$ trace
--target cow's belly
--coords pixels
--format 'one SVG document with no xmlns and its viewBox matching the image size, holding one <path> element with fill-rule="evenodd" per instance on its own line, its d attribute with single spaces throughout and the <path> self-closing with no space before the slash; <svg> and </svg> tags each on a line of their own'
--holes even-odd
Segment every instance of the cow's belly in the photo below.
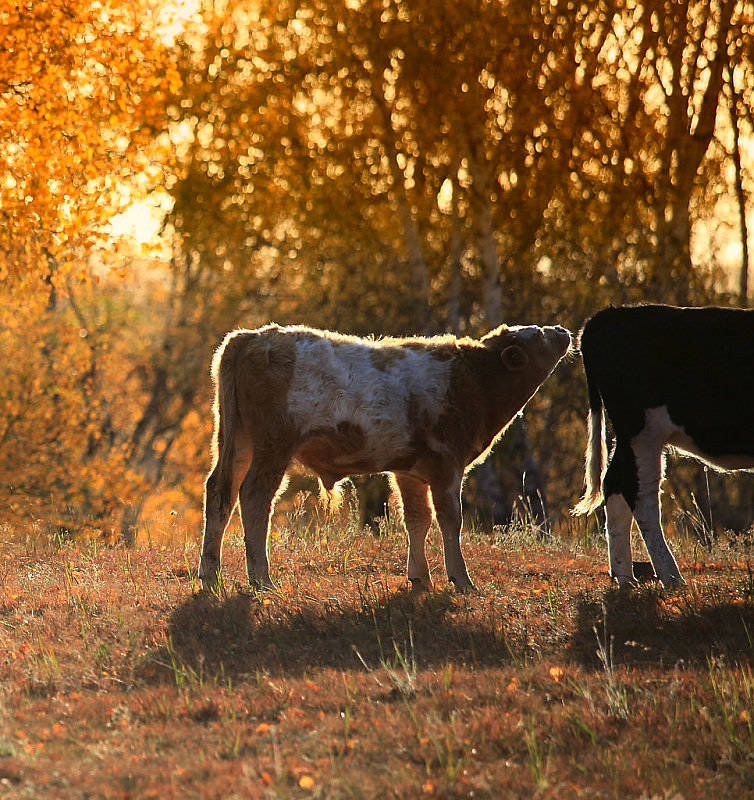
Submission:
<svg viewBox="0 0 754 800">
<path fill-rule="evenodd" d="M 700 460 L 718 469 L 725 471 L 748 470 L 754 470 L 754 455 L 731 452 L 732 453 L 711 453 L 700 447 L 695 440 L 684 431 L 678 431 L 668 439 L 667 444 L 675 450 Z"/>
<path fill-rule="evenodd" d="M 670 414 L 666 405 L 646 409 L 644 425 L 639 434 L 631 440 L 635 449 L 641 450 L 648 446 L 651 452 L 665 446 L 706 463 L 715 468 L 723 471 L 754 470 L 754 445 L 748 430 L 741 430 L 735 426 L 720 424 L 706 423 L 702 418 L 685 425 Z"/>
</svg>

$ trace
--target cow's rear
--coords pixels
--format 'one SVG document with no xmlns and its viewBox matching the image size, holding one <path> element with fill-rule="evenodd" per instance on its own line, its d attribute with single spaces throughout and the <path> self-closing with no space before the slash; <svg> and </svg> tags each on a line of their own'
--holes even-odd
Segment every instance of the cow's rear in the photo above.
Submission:
<svg viewBox="0 0 754 800">
<path fill-rule="evenodd" d="M 587 513 L 605 501 L 611 575 L 621 584 L 634 582 L 629 537 L 632 518 L 637 521 L 656 573 L 664 585 L 682 582 L 681 574 L 665 540 L 661 527 L 660 488 L 664 470 L 664 451 L 668 446 L 724 470 L 754 468 L 754 408 L 748 399 L 754 386 L 754 312 L 720 308 L 681 308 L 657 305 L 605 309 L 587 321 L 579 338 L 589 393 L 589 439 L 586 462 L 586 491 L 574 513 Z M 604 413 L 613 425 L 616 441 L 609 460 L 606 456 Z"/>
</svg>

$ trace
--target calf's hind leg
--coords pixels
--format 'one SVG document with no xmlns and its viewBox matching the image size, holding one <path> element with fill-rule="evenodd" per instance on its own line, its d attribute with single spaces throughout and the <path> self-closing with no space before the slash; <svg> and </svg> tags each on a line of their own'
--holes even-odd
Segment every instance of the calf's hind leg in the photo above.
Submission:
<svg viewBox="0 0 754 800">
<path fill-rule="evenodd" d="M 221 452 L 205 484 L 204 507 L 204 529 L 200 562 L 198 574 L 204 589 L 210 589 L 216 586 L 219 578 L 222 544 L 224 533 L 237 500 L 241 483 L 248 470 L 251 459 L 251 449 L 250 444 L 239 440 L 230 445 L 233 449 L 231 454 Z"/>
<path fill-rule="evenodd" d="M 267 451 L 256 450 L 251 466 L 240 488 L 239 500 L 244 533 L 247 569 L 250 584 L 259 588 L 276 588 L 270 577 L 267 550 L 270 517 L 274 499 L 283 479 L 290 460 L 289 455 Z"/>
</svg>

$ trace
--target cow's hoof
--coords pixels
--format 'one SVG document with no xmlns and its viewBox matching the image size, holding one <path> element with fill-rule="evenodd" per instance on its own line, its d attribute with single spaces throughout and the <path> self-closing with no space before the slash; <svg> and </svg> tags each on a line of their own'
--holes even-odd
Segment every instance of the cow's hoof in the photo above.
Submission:
<svg viewBox="0 0 754 800">
<path fill-rule="evenodd" d="M 639 585 L 636 579 L 632 576 L 611 576 L 612 580 L 617 584 L 619 589 L 628 590 L 632 590 L 637 589 Z"/>
<path fill-rule="evenodd" d="M 476 594 L 479 592 L 475 586 L 470 580 L 466 582 L 461 583 L 456 581 L 455 579 L 451 579 L 455 589 L 455 593 L 463 595 Z"/>
<path fill-rule="evenodd" d="M 661 579 L 662 586 L 665 591 L 676 593 L 682 593 L 687 590 L 688 585 L 681 575 L 671 576 L 666 579 Z"/>
</svg>

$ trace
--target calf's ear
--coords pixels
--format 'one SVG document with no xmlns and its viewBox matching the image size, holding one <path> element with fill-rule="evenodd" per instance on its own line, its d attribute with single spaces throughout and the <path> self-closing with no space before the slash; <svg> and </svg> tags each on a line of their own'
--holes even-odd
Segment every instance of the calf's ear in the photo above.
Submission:
<svg viewBox="0 0 754 800">
<path fill-rule="evenodd" d="M 510 345 L 503 350 L 501 354 L 501 358 L 505 366 L 512 371 L 520 371 L 528 364 L 529 359 L 525 351 L 517 345 Z"/>
</svg>

